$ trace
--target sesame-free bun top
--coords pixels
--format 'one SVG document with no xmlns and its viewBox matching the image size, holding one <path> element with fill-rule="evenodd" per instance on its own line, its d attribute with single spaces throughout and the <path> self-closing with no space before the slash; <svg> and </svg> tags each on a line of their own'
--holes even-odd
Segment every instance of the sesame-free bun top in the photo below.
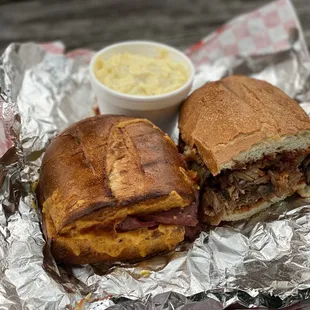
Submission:
<svg viewBox="0 0 310 310">
<path fill-rule="evenodd" d="M 195 147 L 206 165 L 213 175 L 217 175 L 224 169 L 231 169 L 237 164 L 259 160 L 263 155 L 282 151 L 308 148 L 310 144 L 310 119 L 299 104 L 288 96 L 278 88 L 264 81 L 242 76 L 230 76 L 221 80 L 208 83 L 195 91 L 187 98 L 181 108 L 179 119 L 179 127 L 182 140 L 191 147 Z"/>
</svg>

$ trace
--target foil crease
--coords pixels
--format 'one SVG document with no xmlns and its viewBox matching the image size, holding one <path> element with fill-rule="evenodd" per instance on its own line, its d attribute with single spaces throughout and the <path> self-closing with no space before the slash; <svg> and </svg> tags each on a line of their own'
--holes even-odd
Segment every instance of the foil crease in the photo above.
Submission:
<svg viewBox="0 0 310 310">
<path fill-rule="evenodd" d="M 207 309 L 221 309 L 236 304 L 252 308 L 256 306 L 282 308 L 308 299 L 310 294 L 310 202 L 294 197 L 276 205 L 268 211 L 254 217 L 250 220 L 203 231 L 194 243 L 180 246 L 176 252 L 156 257 L 131 265 L 118 263 L 113 266 L 101 265 L 57 266 L 50 254 L 40 227 L 40 218 L 33 189 L 38 178 L 38 170 L 42 156 L 50 140 L 61 130 L 82 118 L 92 115 L 95 101 L 88 78 L 88 66 L 83 58 L 72 59 L 62 55 L 54 55 L 44 51 L 38 44 L 11 44 L 0 59 L 0 73 L 2 112 L 5 134 L 10 141 L 9 148 L 0 161 L 0 269 L 0 303 L 3 309 L 98 309 Z M 295 35 L 290 49 L 274 54 L 255 56 L 221 58 L 212 64 L 199 66 L 193 88 L 233 73 L 244 74 L 266 80 L 281 88 L 298 101 L 306 111 L 310 114 L 310 63 L 308 58 L 304 58 L 298 36 Z"/>
</svg>

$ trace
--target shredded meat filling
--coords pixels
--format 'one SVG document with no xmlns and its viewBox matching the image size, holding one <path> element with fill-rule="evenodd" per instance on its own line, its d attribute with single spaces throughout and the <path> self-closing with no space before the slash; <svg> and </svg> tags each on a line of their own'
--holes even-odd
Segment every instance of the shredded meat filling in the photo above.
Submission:
<svg viewBox="0 0 310 310">
<path fill-rule="evenodd" d="M 305 176 L 306 181 L 307 185 L 310 185 L 310 155 L 303 161 L 302 166 L 302 170 Z"/>
<path fill-rule="evenodd" d="M 260 201 L 267 201 L 276 195 L 279 197 L 292 195 L 295 192 L 294 187 L 301 181 L 305 179 L 308 184 L 310 184 L 310 156 L 305 159 L 307 151 L 293 151 L 270 155 L 266 156 L 259 161 L 245 165 L 238 162 L 233 170 L 226 170 L 214 177 L 208 172 L 199 155 L 195 149 L 190 149 L 185 145 L 183 152 L 190 169 L 197 170 L 197 173 L 200 177 L 200 185 L 205 188 L 205 194 L 203 195 L 204 205 L 210 206 L 205 211 L 206 215 L 213 216 L 219 214 L 225 209 L 229 212 L 235 209 L 238 209 Z"/>
</svg>

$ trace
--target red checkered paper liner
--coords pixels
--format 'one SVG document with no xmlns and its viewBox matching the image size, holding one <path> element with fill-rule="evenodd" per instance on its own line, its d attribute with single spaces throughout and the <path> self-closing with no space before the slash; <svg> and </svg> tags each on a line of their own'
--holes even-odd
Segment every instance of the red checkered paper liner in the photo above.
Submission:
<svg viewBox="0 0 310 310">
<path fill-rule="evenodd" d="M 302 45 L 303 56 L 309 58 L 307 46 L 304 39 L 299 21 L 294 8 L 290 0 L 277 0 L 259 9 L 235 18 L 212 33 L 190 48 L 187 53 L 197 67 L 206 63 L 212 63 L 218 59 L 224 57 L 239 55 L 245 56 L 250 55 L 258 55 L 278 52 L 286 49 L 290 47 L 290 31 L 295 28 L 298 29 Z"/>
<path fill-rule="evenodd" d="M 245 56 L 247 55 L 271 53 L 287 49 L 290 45 L 290 30 L 296 28 L 300 30 L 299 33 L 302 44 L 302 50 L 305 58 L 309 58 L 307 47 L 302 33 L 300 24 L 294 8 L 289 0 L 278 0 L 251 12 L 235 18 L 218 29 L 187 50 L 187 53 L 197 67 L 207 63 L 211 63 L 222 57 L 241 55 Z M 60 55 L 65 53 L 65 47 L 60 41 L 55 42 L 45 43 L 40 45 L 46 52 Z M 6 135 L 2 119 L 0 122 L 0 158 L 12 144 L 7 133 Z M 88 62 L 93 54 L 93 51 L 86 49 L 77 49 L 65 54 L 69 58 L 82 57 Z M 1 98 L 0 99 L 0 113 L 2 109 Z"/>
</svg>

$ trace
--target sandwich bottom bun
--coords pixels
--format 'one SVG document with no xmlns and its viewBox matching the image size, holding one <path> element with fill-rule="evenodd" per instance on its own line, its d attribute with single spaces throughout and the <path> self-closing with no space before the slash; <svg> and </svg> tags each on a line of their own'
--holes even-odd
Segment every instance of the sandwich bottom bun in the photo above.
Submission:
<svg viewBox="0 0 310 310">
<path fill-rule="evenodd" d="M 175 225 L 160 225 L 156 228 L 152 229 L 145 228 L 126 232 L 114 232 L 108 231 L 99 233 L 91 232 L 68 237 L 56 235 L 49 220 L 45 219 L 47 225 L 46 229 L 51 237 L 50 242 L 51 249 L 55 259 L 60 262 L 75 264 L 84 264 L 104 262 L 126 261 L 137 260 L 144 258 L 149 255 L 156 253 L 172 251 L 184 238 L 185 231 L 184 227 Z"/>
<path fill-rule="evenodd" d="M 272 205 L 285 199 L 291 195 L 285 195 L 280 197 L 275 196 L 268 201 L 260 201 L 255 204 L 249 205 L 237 210 L 233 210 L 233 212 L 229 213 L 224 212 L 218 216 L 214 217 L 209 216 L 205 216 L 205 221 L 212 225 L 218 225 L 222 221 L 230 222 L 243 220 L 251 217 L 256 214 L 261 212 L 267 209 Z M 300 195 L 305 198 L 310 196 L 310 186 L 306 186 L 305 182 L 301 182 L 303 183 L 297 184 L 294 188 L 294 192 L 296 192 Z"/>
</svg>

